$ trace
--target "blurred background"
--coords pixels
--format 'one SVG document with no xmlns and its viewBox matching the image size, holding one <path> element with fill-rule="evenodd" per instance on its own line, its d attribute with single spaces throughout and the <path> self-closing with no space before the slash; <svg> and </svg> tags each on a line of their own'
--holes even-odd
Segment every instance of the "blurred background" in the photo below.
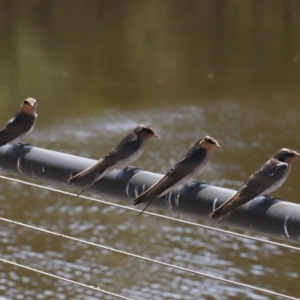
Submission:
<svg viewBox="0 0 300 300">
<path fill-rule="evenodd" d="M 300 96 L 300 0 L 192 0 L 186 1 L 164 0 L 63 0 L 0 0 L 0 90 L 1 100 L 0 121 L 3 125 L 17 110 L 23 99 L 29 96 L 37 98 L 39 115 L 35 129 L 26 141 L 35 146 L 98 159 L 138 124 L 143 123 L 153 126 L 160 139 L 149 141 L 145 153 L 134 165 L 153 172 L 164 173 L 205 133 L 216 138 L 223 148 L 216 151 L 209 169 L 198 179 L 227 188 L 238 189 L 245 179 L 281 147 L 288 147 L 300 151 L 299 120 Z M 132 212 L 1 180 L 0 216 L 160 260 L 214 275 L 254 285 L 296 297 L 300 295 L 299 278 L 300 263 L 297 252 L 245 239 L 241 240 L 194 227 L 144 215 L 139 218 Z M 124 256 L 44 234 L 15 225 L 1 222 L 0 238 L 1 257 L 136 299 L 278 299 L 270 296 Z M 115 298 L 15 267 L 0 263 L 0 295 L 5 299 L 111 299 Z M 293 202 L 298 202 L 300 161 L 294 163 L 290 178 L 274 195 Z M 167 212 L 172 216 L 209 225 L 209 221 L 190 219 Z M 116 199 L 105 199 L 116 203 L 131 205 Z"/>
</svg>

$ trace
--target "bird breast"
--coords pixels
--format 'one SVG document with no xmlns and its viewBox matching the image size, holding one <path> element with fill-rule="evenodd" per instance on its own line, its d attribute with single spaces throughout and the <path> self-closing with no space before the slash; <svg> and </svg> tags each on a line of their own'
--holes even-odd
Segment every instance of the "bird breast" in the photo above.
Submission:
<svg viewBox="0 0 300 300">
<path fill-rule="evenodd" d="M 142 155 L 144 148 L 144 143 L 142 143 L 142 144 L 138 150 L 126 158 L 117 162 L 116 163 L 114 167 L 118 169 L 124 168 L 131 164 L 135 161 Z"/>
<path fill-rule="evenodd" d="M 271 193 L 277 189 L 284 183 L 288 176 L 290 168 L 288 168 L 284 175 L 283 174 L 282 178 L 277 181 L 270 187 L 261 194 L 261 195 L 263 194 L 264 195 L 269 194 Z"/>
</svg>

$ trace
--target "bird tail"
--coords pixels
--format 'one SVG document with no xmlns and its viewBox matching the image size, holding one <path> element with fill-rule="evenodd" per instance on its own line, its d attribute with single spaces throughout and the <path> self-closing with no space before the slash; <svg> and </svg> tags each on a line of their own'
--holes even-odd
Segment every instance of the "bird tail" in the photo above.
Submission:
<svg viewBox="0 0 300 300">
<path fill-rule="evenodd" d="M 151 204 L 154 200 L 155 199 L 151 200 L 150 200 L 148 204 L 138 213 L 137 217 L 141 215 Z"/>
<path fill-rule="evenodd" d="M 81 177 L 81 173 L 79 173 L 74 176 L 68 179 L 67 181 L 69 184 L 74 182 L 80 178 Z"/>
<path fill-rule="evenodd" d="M 208 216 L 210 219 L 219 217 L 217 221 L 212 225 L 215 227 L 217 227 L 226 217 L 226 213 L 225 215 L 222 211 L 222 207 L 221 206 L 215 210 L 208 215 Z"/>
<path fill-rule="evenodd" d="M 224 215 L 223 210 L 223 205 L 220 206 L 208 215 L 208 216 L 210 219 L 219 217 L 223 215 Z"/>
<path fill-rule="evenodd" d="M 105 169 L 100 171 L 99 168 L 97 171 L 97 163 L 93 165 L 82 171 L 71 177 L 67 180 L 68 183 L 72 183 L 79 179 L 86 177 L 88 178 L 96 176 L 98 181 L 105 173 L 106 170 Z"/>
<path fill-rule="evenodd" d="M 135 205 L 136 205 L 144 202 L 148 200 L 148 198 L 146 194 L 147 191 L 144 192 L 132 201 L 134 206 Z"/>
<path fill-rule="evenodd" d="M 223 220 L 229 217 L 229 215 L 233 212 L 229 212 L 225 214 L 222 214 L 218 219 L 213 225 L 213 227 L 217 227 Z"/>
<path fill-rule="evenodd" d="M 79 192 L 81 193 L 78 193 L 77 197 L 78 197 L 92 185 L 98 180 L 101 178 L 101 177 L 96 174 L 93 178 L 84 188 L 84 189 Z M 86 172 L 82 172 L 72 177 L 67 180 L 68 183 L 72 183 L 79 179 L 84 177 L 85 173 Z"/>
<path fill-rule="evenodd" d="M 230 201 L 237 196 L 235 194 L 216 209 L 207 216 L 211 219 L 214 218 L 218 218 L 217 222 L 213 224 L 215 225 L 212 226 L 216 227 L 233 212 L 232 206 L 230 205 Z"/>
<path fill-rule="evenodd" d="M 78 193 L 77 197 L 78 197 L 84 192 L 92 185 L 94 184 L 97 178 L 95 177 L 92 181 L 85 186 L 83 190 L 80 191 L 80 193 Z"/>
<path fill-rule="evenodd" d="M 145 207 L 137 216 L 141 215 L 151 204 L 157 197 L 154 196 L 156 195 L 152 195 L 152 187 L 151 187 L 148 189 L 140 195 L 137 198 L 133 200 L 133 205 L 136 205 L 144 202 L 149 201 L 149 202 Z"/>
</svg>

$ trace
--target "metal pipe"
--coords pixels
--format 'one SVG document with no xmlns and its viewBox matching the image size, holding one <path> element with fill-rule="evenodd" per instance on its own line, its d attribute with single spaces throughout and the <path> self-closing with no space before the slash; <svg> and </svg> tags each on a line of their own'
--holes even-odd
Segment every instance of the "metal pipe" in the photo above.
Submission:
<svg viewBox="0 0 300 300">
<path fill-rule="evenodd" d="M 19 146 L 4 145 L 0 149 L 0 167 L 2 171 L 20 176 L 75 188 L 79 191 L 88 183 L 85 179 L 70 185 L 66 182 L 68 178 L 93 164 L 95 160 L 35 147 L 29 145 Z M 276 199 L 266 199 L 262 197 L 258 197 L 238 209 L 227 219 L 221 223 L 256 232 L 273 237 L 300 243 L 300 205 Z M 154 201 L 153 205 L 166 210 L 170 209 L 174 212 L 199 218 L 213 225 L 213 221 L 209 220 L 207 216 L 216 205 L 220 205 L 236 192 L 235 191 L 202 183 L 195 183 L 189 186 L 178 187 L 161 199 Z M 116 170 L 109 173 L 91 187 L 90 191 L 98 194 L 130 201 L 162 177 L 162 175 L 148 172 L 134 167 L 129 167 L 123 170 Z"/>
</svg>

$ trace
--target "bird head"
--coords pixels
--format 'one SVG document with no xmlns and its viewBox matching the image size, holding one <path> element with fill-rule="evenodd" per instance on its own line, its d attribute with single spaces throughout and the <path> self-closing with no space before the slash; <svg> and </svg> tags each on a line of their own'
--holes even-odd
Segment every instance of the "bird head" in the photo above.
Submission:
<svg viewBox="0 0 300 300">
<path fill-rule="evenodd" d="M 143 138 L 145 140 L 147 140 L 153 137 L 157 137 L 157 136 L 152 128 L 146 125 L 142 124 L 141 124 L 134 129 L 134 133 L 139 136 Z"/>
<path fill-rule="evenodd" d="M 279 150 L 274 154 L 273 158 L 277 159 L 279 161 L 284 162 L 290 165 L 299 155 L 300 157 L 300 155 L 297 151 L 286 148 L 283 148 Z"/>
<path fill-rule="evenodd" d="M 200 139 L 199 143 L 200 147 L 205 149 L 207 150 L 211 150 L 211 151 L 215 149 L 216 147 L 219 148 L 220 148 L 220 146 L 216 139 L 213 138 L 209 136 L 206 136 L 201 139 Z"/>
<path fill-rule="evenodd" d="M 21 109 L 22 111 L 28 114 L 35 115 L 36 115 L 36 109 L 38 104 L 36 100 L 33 98 L 27 98 L 22 102 Z"/>
</svg>

